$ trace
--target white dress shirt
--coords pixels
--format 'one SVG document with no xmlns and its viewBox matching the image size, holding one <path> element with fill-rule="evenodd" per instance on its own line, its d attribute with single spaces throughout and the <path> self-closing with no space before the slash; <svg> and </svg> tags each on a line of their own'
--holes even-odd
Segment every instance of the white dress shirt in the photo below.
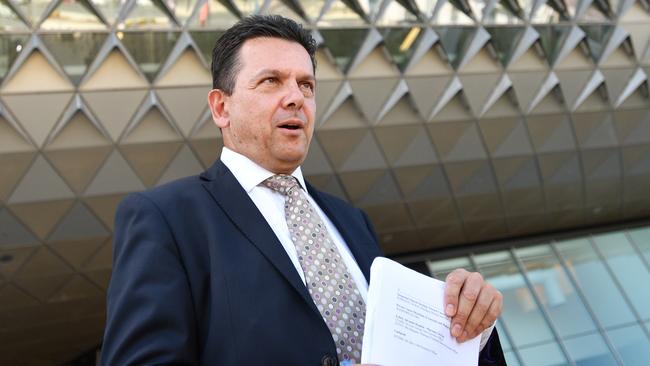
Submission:
<svg viewBox="0 0 650 366">
<path fill-rule="evenodd" d="M 285 196 L 280 193 L 261 185 L 263 181 L 276 174 L 260 166 L 248 158 L 224 146 L 221 153 L 220 159 L 232 173 L 254 203 L 265 219 L 286 251 L 301 279 L 306 285 L 304 273 L 299 261 L 296 249 L 289 232 L 284 213 Z M 307 191 L 300 166 L 291 174 L 297 179 L 309 200 L 325 224 L 330 235 L 359 290 L 365 303 L 367 299 L 368 283 L 360 268 L 354 259 L 347 245 L 336 227 L 324 213 Z M 481 339 L 480 349 L 482 349 L 487 341 L 494 325 L 483 332 Z"/>
</svg>

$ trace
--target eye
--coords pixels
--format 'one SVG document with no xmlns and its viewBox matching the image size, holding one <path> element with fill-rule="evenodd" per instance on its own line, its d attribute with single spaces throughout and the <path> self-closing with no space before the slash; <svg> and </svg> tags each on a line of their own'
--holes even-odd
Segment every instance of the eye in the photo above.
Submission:
<svg viewBox="0 0 650 366">
<path fill-rule="evenodd" d="M 300 86 L 304 93 L 313 94 L 314 90 L 314 84 L 310 82 L 304 82 L 300 84 Z"/>
<path fill-rule="evenodd" d="M 278 81 L 279 80 L 275 77 L 268 77 L 262 80 L 263 85 L 264 84 L 273 85 L 277 83 Z"/>
</svg>

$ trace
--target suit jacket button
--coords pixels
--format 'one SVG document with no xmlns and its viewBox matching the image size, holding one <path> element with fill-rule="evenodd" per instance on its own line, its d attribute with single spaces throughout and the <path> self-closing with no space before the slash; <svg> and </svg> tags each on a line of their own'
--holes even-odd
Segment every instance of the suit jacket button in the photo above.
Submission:
<svg viewBox="0 0 650 366">
<path fill-rule="evenodd" d="M 321 361 L 321 366 L 337 366 L 337 362 L 336 358 L 329 355 L 324 355 Z"/>
</svg>

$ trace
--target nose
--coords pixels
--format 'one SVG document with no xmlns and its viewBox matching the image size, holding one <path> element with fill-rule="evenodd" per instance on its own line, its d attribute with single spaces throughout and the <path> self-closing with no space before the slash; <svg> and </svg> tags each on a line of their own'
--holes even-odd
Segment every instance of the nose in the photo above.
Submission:
<svg viewBox="0 0 650 366">
<path fill-rule="evenodd" d="M 298 110 L 303 107 L 305 97 L 297 81 L 293 81 L 288 83 L 286 94 L 283 100 L 283 108 L 290 110 Z"/>
</svg>

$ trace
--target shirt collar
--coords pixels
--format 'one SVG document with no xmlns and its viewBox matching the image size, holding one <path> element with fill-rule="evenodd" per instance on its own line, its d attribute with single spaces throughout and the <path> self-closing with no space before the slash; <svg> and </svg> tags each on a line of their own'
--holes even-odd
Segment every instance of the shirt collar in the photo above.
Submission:
<svg viewBox="0 0 650 366">
<path fill-rule="evenodd" d="M 275 174 L 267 170 L 245 156 L 230 149 L 224 146 L 221 153 L 220 159 L 232 173 L 235 178 L 244 189 L 248 193 L 262 182 Z M 306 187 L 304 179 L 300 167 L 297 167 L 292 173 L 291 175 L 296 178 L 303 189 Z"/>
</svg>

